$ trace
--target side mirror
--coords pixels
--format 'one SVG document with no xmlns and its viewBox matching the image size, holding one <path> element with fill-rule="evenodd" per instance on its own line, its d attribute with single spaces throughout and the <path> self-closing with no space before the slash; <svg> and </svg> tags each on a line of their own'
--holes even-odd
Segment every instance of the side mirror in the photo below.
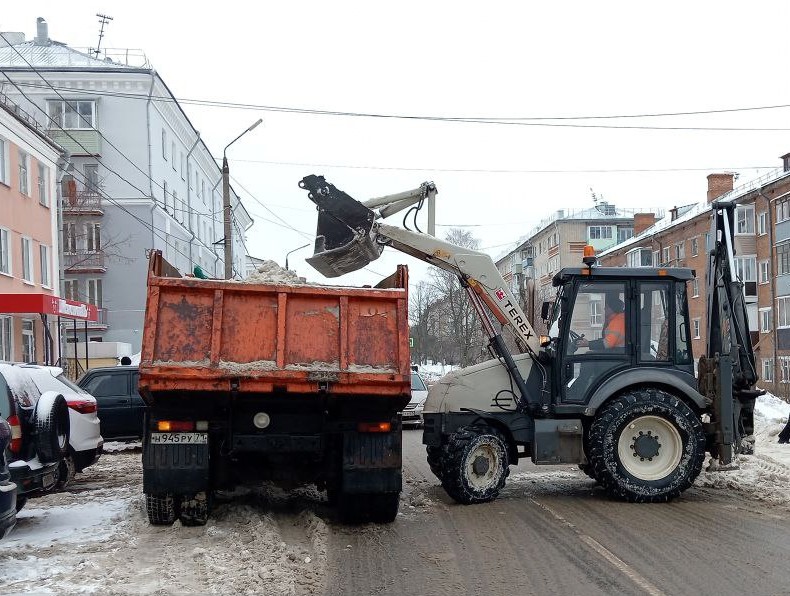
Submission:
<svg viewBox="0 0 790 596">
<path fill-rule="evenodd" d="M 543 301 L 541 309 L 541 319 L 545 321 L 548 320 L 552 309 L 554 305 L 554 302 L 548 301 Z"/>
</svg>

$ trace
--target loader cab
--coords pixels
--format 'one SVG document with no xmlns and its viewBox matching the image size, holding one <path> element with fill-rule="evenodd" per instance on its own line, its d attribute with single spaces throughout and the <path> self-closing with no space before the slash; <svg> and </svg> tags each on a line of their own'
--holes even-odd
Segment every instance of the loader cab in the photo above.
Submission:
<svg viewBox="0 0 790 596">
<path fill-rule="evenodd" d="M 692 387 L 696 387 L 685 284 L 695 275 L 691 269 L 622 268 L 585 267 L 563 269 L 553 278 L 553 284 L 558 290 L 553 312 L 548 322 L 551 339 L 546 349 L 552 363 L 553 384 L 557 389 L 555 405 L 582 406 L 588 404 L 597 390 L 618 376 L 638 378 L 640 370 L 650 369 L 651 374 L 660 369 Z"/>
</svg>

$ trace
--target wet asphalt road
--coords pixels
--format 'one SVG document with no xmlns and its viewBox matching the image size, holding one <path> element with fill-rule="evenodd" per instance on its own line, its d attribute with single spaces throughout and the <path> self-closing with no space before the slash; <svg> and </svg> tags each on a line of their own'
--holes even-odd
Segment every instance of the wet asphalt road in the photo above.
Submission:
<svg viewBox="0 0 790 596">
<path fill-rule="evenodd" d="M 526 462 L 513 469 L 503 492 L 493 503 L 471 506 L 455 505 L 428 469 L 419 429 L 404 431 L 404 491 L 399 518 L 389 526 L 332 527 L 329 535 L 327 594 L 367 595 L 554 594 L 606 595 L 621 594 L 751 594 L 790 594 L 790 512 L 785 508 L 747 500 L 742 493 L 694 487 L 673 503 L 656 505 L 633 505 L 610 500 L 583 473 L 570 466 L 538 467 Z"/>
</svg>

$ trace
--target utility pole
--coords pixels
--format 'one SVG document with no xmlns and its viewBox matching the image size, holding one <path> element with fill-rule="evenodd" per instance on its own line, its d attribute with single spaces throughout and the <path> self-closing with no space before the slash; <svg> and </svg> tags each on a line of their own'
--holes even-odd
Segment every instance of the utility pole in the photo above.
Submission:
<svg viewBox="0 0 790 596">
<path fill-rule="evenodd" d="M 224 147 L 223 154 L 222 178 L 223 186 L 223 212 L 224 234 L 224 261 L 225 279 L 231 279 L 233 275 L 232 227 L 232 212 L 230 196 L 229 177 L 229 168 L 226 155 L 227 149 L 244 135 L 252 130 L 262 123 L 262 119 L 259 119 Z"/>
</svg>

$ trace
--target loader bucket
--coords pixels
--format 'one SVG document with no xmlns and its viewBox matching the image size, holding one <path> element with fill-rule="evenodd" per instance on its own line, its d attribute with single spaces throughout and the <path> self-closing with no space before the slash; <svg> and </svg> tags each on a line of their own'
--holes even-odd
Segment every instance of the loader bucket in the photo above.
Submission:
<svg viewBox="0 0 790 596">
<path fill-rule="evenodd" d="M 340 276 L 360 269 L 379 257 L 384 247 L 376 242 L 373 226 L 375 219 L 374 212 L 328 182 L 322 176 L 308 175 L 300 181 L 299 186 L 308 191 L 310 200 L 316 204 L 319 213 L 318 218 L 314 255 L 305 260 L 324 276 L 331 278 Z"/>
</svg>

